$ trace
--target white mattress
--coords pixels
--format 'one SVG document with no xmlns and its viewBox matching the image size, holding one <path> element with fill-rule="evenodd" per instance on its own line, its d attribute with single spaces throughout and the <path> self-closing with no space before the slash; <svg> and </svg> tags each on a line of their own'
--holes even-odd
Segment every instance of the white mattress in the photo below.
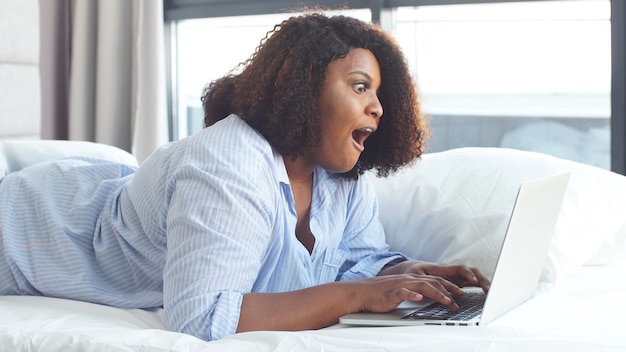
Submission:
<svg viewBox="0 0 626 352">
<path fill-rule="evenodd" d="M 570 275 L 561 287 L 553 292 L 540 294 L 486 327 L 354 327 L 339 325 L 316 331 L 288 332 L 254 332 L 238 334 L 214 342 L 205 342 L 188 335 L 165 331 L 159 311 L 115 308 L 87 303 L 42 297 L 0 297 L 0 351 L 248 351 L 477 351 L 531 351 L 535 352 L 574 351 L 626 351 L 625 317 L 626 309 L 626 260 L 609 266 L 586 266 Z M 575 309 L 584 305 L 582 310 Z"/>
</svg>

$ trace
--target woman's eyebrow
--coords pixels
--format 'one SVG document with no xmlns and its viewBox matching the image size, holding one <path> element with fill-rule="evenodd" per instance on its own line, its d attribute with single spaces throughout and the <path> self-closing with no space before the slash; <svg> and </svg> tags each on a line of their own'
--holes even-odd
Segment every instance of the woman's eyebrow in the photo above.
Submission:
<svg viewBox="0 0 626 352">
<path fill-rule="evenodd" d="M 372 81 L 372 77 L 366 72 L 358 70 L 357 71 L 353 71 L 348 73 L 348 75 L 360 75 L 364 76 L 370 81 Z"/>
</svg>

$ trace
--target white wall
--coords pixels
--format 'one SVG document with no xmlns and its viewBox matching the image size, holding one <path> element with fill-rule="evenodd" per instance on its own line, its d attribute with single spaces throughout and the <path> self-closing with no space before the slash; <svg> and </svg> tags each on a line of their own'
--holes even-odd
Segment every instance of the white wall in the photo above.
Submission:
<svg viewBox="0 0 626 352">
<path fill-rule="evenodd" d="M 41 102 L 39 67 L 39 0 L 1 0 L 0 5 L 0 138 L 40 138 Z"/>
</svg>

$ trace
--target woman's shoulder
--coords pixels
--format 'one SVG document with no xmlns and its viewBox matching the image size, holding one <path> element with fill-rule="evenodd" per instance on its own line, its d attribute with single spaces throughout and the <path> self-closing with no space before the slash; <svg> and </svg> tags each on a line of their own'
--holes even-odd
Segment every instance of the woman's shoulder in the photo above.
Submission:
<svg viewBox="0 0 626 352">
<path fill-rule="evenodd" d="M 265 168 L 274 164 L 274 150 L 264 137 L 236 115 L 230 115 L 211 126 L 175 143 L 174 150 L 170 151 L 171 156 L 176 156 L 170 166 L 176 165 L 180 166 L 189 165 L 206 170 L 214 170 L 219 169 L 226 172 L 229 168 L 232 172 L 242 173 L 249 172 L 258 172 L 260 168 Z"/>
<path fill-rule="evenodd" d="M 243 153 L 258 152 L 271 153 L 271 146 L 263 136 L 242 119 L 238 116 L 233 114 L 227 117 L 189 137 L 190 141 L 190 147 L 206 148 L 212 150 L 218 149 L 221 152 L 238 154 Z"/>
</svg>

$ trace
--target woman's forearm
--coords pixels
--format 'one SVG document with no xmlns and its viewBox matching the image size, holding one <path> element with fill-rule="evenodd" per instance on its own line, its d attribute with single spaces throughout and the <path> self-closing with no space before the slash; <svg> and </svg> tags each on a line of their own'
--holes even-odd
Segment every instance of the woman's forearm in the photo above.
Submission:
<svg viewBox="0 0 626 352">
<path fill-rule="evenodd" d="M 361 310 L 357 282 L 334 282 L 331 283 L 290 292 L 278 293 L 251 293 L 244 295 L 237 332 L 264 330 L 300 330 L 317 329 L 337 323 L 340 316 Z"/>
</svg>

